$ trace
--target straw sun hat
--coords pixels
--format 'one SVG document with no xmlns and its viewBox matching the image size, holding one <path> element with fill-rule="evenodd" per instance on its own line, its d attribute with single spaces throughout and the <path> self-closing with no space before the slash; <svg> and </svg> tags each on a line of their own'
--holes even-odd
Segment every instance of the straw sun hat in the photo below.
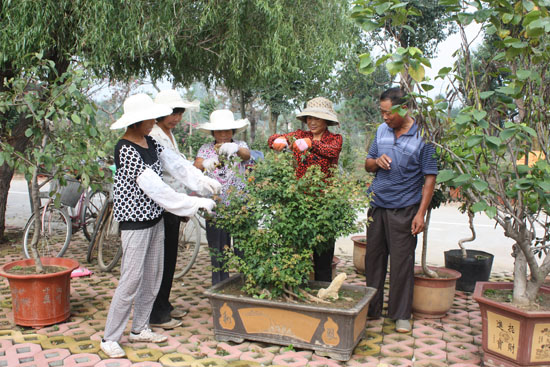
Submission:
<svg viewBox="0 0 550 367">
<path fill-rule="evenodd" d="M 170 115 L 173 109 L 165 105 L 157 104 L 146 94 L 141 93 L 130 96 L 126 99 L 123 106 L 124 112 L 122 116 L 117 121 L 111 125 L 110 129 L 112 130 L 124 128 L 141 121 L 153 119 L 164 116 Z"/>
<path fill-rule="evenodd" d="M 198 110 L 200 107 L 200 100 L 195 100 L 190 102 L 181 98 L 180 94 L 176 90 L 171 89 L 167 90 L 163 90 L 159 92 L 155 98 L 154 103 L 166 105 L 174 109 L 175 108 L 194 109 Z"/>
<path fill-rule="evenodd" d="M 297 118 L 305 122 L 307 116 L 311 116 L 323 119 L 327 121 L 327 125 L 332 126 L 339 125 L 338 118 L 333 108 L 333 105 L 331 101 L 323 97 L 316 97 L 307 102 L 306 107 L 303 111 L 297 114 Z"/>
<path fill-rule="evenodd" d="M 204 132 L 210 133 L 211 131 L 220 130 L 235 130 L 235 134 L 245 130 L 248 127 L 249 123 L 248 119 L 243 119 L 235 120 L 234 116 L 232 111 L 225 109 L 213 111 L 210 116 L 210 122 L 201 125 L 200 124 L 198 128 Z"/>
</svg>

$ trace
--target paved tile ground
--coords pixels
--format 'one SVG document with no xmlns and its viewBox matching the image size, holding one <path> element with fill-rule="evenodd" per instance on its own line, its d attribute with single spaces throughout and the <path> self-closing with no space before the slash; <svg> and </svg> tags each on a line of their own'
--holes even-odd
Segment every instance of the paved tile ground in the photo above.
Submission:
<svg viewBox="0 0 550 367">
<path fill-rule="evenodd" d="M 10 290 L 6 279 L 0 280 L 0 366 L 39 366 L 191 366 L 195 367 L 208 366 L 290 366 L 294 367 L 375 366 L 472 367 L 481 365 L 481 319 L 478 305 L 469 294 L 457 291 L 452 308 L 445 318 L 432 320 L 414 320 L 412 333 L 406 334 L 395 333 L 393 323 L 387 319 L 367 322 L 366 336 L 358 345 L 349 361 L 341 362 L 318 356 L 314 352 L 255 342 L 246 342 L 239 344 L 218 342 L 214 339 L 210 303 L 202 294 L 210 285 L 209 259 L 206 249 L 202 248 L 197 262 L 185 279 L 175 280 L 172 291 L 173 305 L 189 311 L 182 327 L 165 332 L 169 337 L 167 342 L 160 344 L 130 344 L 124 336 L 121 342 L 127 353 L 127 359 L 107 359 L 99 348 L 110 301 L 118 281 L 119 271 L 118 267 L 110 273 L 101 273 L 95 264 L 85 264 L 87 244 L 81 234 L 75 234 L 66 256 L 74 258 L 94 272 L 91 276 L 71 279 L 71 316 L 66 322 L 39 329 L 23 328 L 13 324 Z M 351 258 L 343 258 L 338 267 L 338 272 L 345 271 L 348 275 L 347 283 L 364 285 L 364 277 L 355 273 Z M 3 263 L 21 258 L 21 247 L 16 242 L 0 245 L 0 254 Z M 508 278 L 511 274 L 498 274 L 495 278 Z"/>
</svg>

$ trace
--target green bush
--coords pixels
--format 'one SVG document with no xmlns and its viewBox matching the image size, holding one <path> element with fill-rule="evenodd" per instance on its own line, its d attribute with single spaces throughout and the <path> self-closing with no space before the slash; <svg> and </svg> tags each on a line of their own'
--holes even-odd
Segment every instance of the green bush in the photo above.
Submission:
<svg viewBox="0 0 550 367">
<path fill-rule="evenodd" d="M 244 179 L 246 183 L 245 191 L 230 192 L 230 204 L 218 203 L 216 224 L 232 234 L 235 246 L 243 252 L 242 258 L 230 251 L 226 251 L 227 270 L 234 269 L 243 274 L 245 283 L 244 291 L 252 295 L 268 294 L 271 298 L 287 294 L 296 293 L 300 287 L 305 286 L 313 269 L 312 260 L 313 251 L 319 250 L 330 240 L 358 231 L 360 226 L 357 222 L 358 214 L 367 208 L 369 200 L 363 185 L 339 170 L 334 170 L 332 177 L 326 179 L 318 166 L 310 167 L 304 176 L 298 180 L 295 174 L 295 160 L 291 152 L 278 153 L 271 150 Z"/>
</svg>

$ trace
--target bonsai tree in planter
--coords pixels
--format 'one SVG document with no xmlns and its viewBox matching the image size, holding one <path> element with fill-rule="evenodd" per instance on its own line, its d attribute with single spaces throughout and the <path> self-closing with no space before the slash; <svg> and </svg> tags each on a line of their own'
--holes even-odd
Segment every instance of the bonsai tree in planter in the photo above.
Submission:
<svg viewBox="0 0 550 367">
<path fill-rule="evenodd" d="M 365 286 L 343 284 L 346 274 L 340 273 L 331 284 L 308 281 L 313 268 L 313 253 L 328 241 L 357 231 L 359 226 L 356 222 L 359 213 L 368 207 L 368 198 L 364 186 L 338 170 L 333 170 L 333 176 L 328 178 L 315 166 L 309 168 L 304 176 L 297 180 L 294 167 L 295 159 L 291 153 L 270 151 L 245 178 L 245 188 L 230 193 L 229 203 L 220 202 L 217 206 L 216 224 L 231 233 L 235 247 L 243 254 L 239 257 L 231 251 L 226 251 L 226 270 L 236 270 L 242 274 L 242 290 L 252 297 L 225 293 L 226 289 L 238 284 L 234 276 L 206 291 L 212 305 L 215 337 L 220 341 L 241 342 L 245 339 L 312 349 L 319 354 L 339 360 L 348 360 L 365 332 L 367 307 L 376 290 Z M 316 293 L 319 297 L 311 295 L 310 288 L 323 287 Z M 330 302 L 343 297 L 346 304 Z M 325 291 L 331 295 L 329 300 L 322 299 Z"/>
<path fill-rule="evenodd" d="M 295 160 L 290 152 L 277 153 L 270 151 L 245 178 L 246 185 L 242 192 L 231 192 L 229 203 L 220 203 L 217 207 L 216 225 L 222 227 L 232 234 L 235 247 L 242 251 L 241 257 L 235 255 L 231 252 L 226 252 L 228 269 L 235 269 L 244 275 L 244 289 L 248 294 L 267 298 L 304 296 L 302 288 L 307 287 L 309 275 L 313 270 L 312 259 L 313 252 L 328 241 L 357 231 L 360 226 L 357 222 L 358 214 L 367 208 L 369 199 L 362 183 L 350 179 L 347 174 L 334 169 L 332 177 L 325 178 L 318 166 L 312 166 L 300 180 L 296 178 L 294 166 Z"/>
<path fill-rule="evenodd" d="M 26 115 L 32 117 L 33 123 L 24 131 L 30 142 L 23 154 L 17 152 L 6 142 L 0 141 L 0 163 L 6 162 L 24 173 L 27 180 L 31 183 L 30 188 L 32 211 L 37 219 L 41 217 L 40 188 L 53 180 L 58 181 L 61 186 L 66 184 L 66 175 L 78 176 L 83 186 L 87 187 L 90 183 L 90 177 L 104 177 L 98 161 L 106 156 L 102 148 L 104 144 L 100 130 L 96 124 L 94 106 L 84 92 L 89 86 L 89 79 L 81 65 L 71 65 L 65 73 L 59 75 L 53 62 L 43 59 L 41 53 L 33 56 L 34 66 L 27 68 L 19 76 L 4 81 L 5 85 L 0 100 L 0 108 L 5 112 L 10 113 L 14 118 L 6 123 L 13 125 L 18 123 L 17 116 Z M 31 250 L 38 274 L 44 271 L 37 248 L 40 237 L 40 229 L 36 227 L 31 244 Z M 60 198 L 58 194 L 54 199 L 55 206 L 60 206 Z M 48 179 L 38 182 L 39 175 L 44 175 Z M 40 226 L 40 221 L 34 220 L 35 226 Z"/>
</svg>

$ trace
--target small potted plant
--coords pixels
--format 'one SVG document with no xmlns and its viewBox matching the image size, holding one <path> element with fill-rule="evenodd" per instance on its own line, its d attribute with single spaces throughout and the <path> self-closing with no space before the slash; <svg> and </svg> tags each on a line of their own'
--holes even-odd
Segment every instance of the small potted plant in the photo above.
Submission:
<svg viewBox="0 0 550 367">
<path fill-rule="evenodd" d="M 445 267 L 456 270 L 463 275 L 457 280 L 456 289 L 461 291 L 470 292 L 474 292 L 475 284 L 479 281 L 488 281 L 490 276 L 494 255 L 484 251 L 478 250 L 466 250 L 464 243 L 476 240 L 476 234 L 473 221 L 475 215 L 469 206 L 464 210 L 468 213 L 469 228 L 471 232 L 471 236 L 466 238 L 460 239 L 458 242 L 460 249 L 449 250 L 444 252 L 445 263 Z"/>
<path fill-rule="evenodd" d="M 343 285 L 338 294 L 347 304 L 338 304 L 316 297 L 318 288 L 327 287 L 330 283 L 307 281 L 313 269 L 312 253 L 328 240 L 356 232 L 358 214 L 366 209 L 369 199 L 360 183 L 335 170 L 332 177 L 326 178 L 317 166 L 312 166 L 300 180 L 296 178 L 292 154 L 288 152 L 269 152 L 245 178 L 246 186 L 242 192 L 232 192 L 229 203 L 218 203 L 216 223 L 232 234 L 234 244 L 243 254 L 239 257 L 231 251 L 226 252 L 228 269 L 236 270 L 241 275 L 232 277 L 210 289 L 207 294 L 212 303 L 215 334 L 218 340 L 240 341 L 248 339 L 313 349 L 318 353 L 342 360 L 349 359 L 354 348 L 363 335 L 365 329 L 367 306 L 375 290 L 362 286 Z M 335 281 L 341 281 L 345 274 L 340 274 Z M 231 289 L 239 291 L 236 295 L 229 294 Z"/>
<path fill-rule="evenodd" d="M 29 68 L 21 75 L 8 81 L 10 85 L 0 95 L 4 108 L 12 111 L 14 115 L 33 119 L 25 133 L 29 139 L 28 147 L 24 154 L 18 154 L 7 144 L 0 142 L 2 160 L 20 168 L 24 168 L 25 176 L 31 183 L 32 210 L 36 219 L 41 217 L 39 189 L 49 181 L 38 182 L 38 176 L 47 172 L 49 180 L 57 180 L 62 184 L 66 183 L 65 174 L 69 172 L 78 172 L 85 185 L 89 184 L 89 176 L 100 171 L 96 159 L 104 155 L 98 147 L 102 147 L 100 134 L 95 126 L 94 110 L 87 96 L 80 91 L 89 84 L 83 70 L 71 67 L 61 75 L 57 75 L 54 63 L 35 55 L 35 66 Z M 41 236 L 41 220 L 35 220 L 35 229 L 31 244 L 32 259 L 20 260 L 4 264 L 0 268 L 0 275 L 6 277 L 10 282 L 15 323 L 24 326 L 43 326 L 63 321 L 70 316 L 70 273 L 80 265 L 74 259 L 48 257 L 37 249 Z M 60 196 L 54 197 L 55 205 L 59 205 Z"/>
<path fill-rule="evenodd" d="M 462 276 L 458 271 L 444 267 L 432 267 L 427 265 L 428 233 L 432 210 L 437 208 L 447 200 L 442 188 L 437 188 L 434 192 L 430 205 L 427 210 L 425 226 L 423 235 L 421 265 L 415 267 L 415 274 L 412 309 L 414 315 L 418 318 L 439 318 L 444 317 L 451 307 L 453 302 L 456 286 L 456 281 Z"/>
</svg>

